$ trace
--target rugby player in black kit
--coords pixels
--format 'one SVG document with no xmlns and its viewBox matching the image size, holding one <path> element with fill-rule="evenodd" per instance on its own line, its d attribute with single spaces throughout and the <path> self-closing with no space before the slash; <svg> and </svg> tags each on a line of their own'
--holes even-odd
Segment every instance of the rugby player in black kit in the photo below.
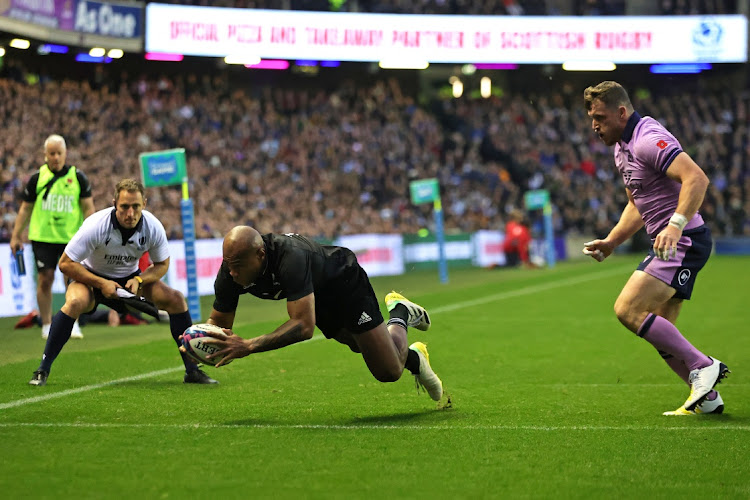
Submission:
<svg viewBox="0 0 750 500">
<path fill-rule="evenodd" d="M 215 366 L 222 366 L 232 360 L 255 353 L 277 349 L 312 338 L 315 325 L 328 337 L 346 345 L 354 352 L 361 353 L 372 375 L 380 382 L 397 381 L 406 367 L 434 401 L 440 400 L 443 393 L 442 382 L 431 368 L 426 347 L 422 342 L 407 344 L 407 326 L 426 331 L 430 326 L 430 319 L 425 309 L 395 292 L 389 293 L 385 299 L 390 318 L 385 324 L 375 294 L 366 273 L 358 263 L 355 254 L 345 247 L 324 246 L 297 234 L 260 234 L 250 226 L 236 226 L 228 233 L 223 242 L 223 262 L 215 281 L 215 302 L 208 322 L 224 328 L 228 336 L 225 340 L 214 334 L 206 341 L 221 348 L 211 357 L 224 358 Z M 286 299 L 289 319 L 272 332 L 249 339 L 242 338 L 231 332 L 240 295 L 247 293 L 262 299 L 277 300 Z"/>
</svg>

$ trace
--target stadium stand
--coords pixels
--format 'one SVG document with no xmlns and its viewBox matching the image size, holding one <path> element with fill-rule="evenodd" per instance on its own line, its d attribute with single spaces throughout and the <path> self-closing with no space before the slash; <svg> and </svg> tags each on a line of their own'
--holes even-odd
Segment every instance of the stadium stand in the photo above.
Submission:
<svg viewBox="0 0 750 500">
<path fill-rule="evenodd" d="M 502 228 L 511 209 L 521 206 L 524 190 L 550 188 L 556 208 L 555 229 L 559 234 L 602 234 L 617 220 L 625 200 L 608 151 L 590 132 L 580 97 L 581 89 L 594 81 L 540 83 L 543 70 L 507 75 L 504 92 L 491 98 L 430 98 L 406 77 L 391 78 L 392 73 L 375 73 L 357 81 L 349 77 L 363 70 L 342 71 L 335 84 L 307 78 L 303 83 L 254 76 L 252 83 L 210 63 L 168 74 L 165 66 L 69 65 L 56 72 L 28 56 L 7 54 L 0 70 L 0 116 L 8 126 L 0 137 L 1 241 L 7 241 L 18 209 L 20 188 L 40 162 L 39 138 L 54 132 L 64 134 L 70 146 L 70 160 L 91 173 L 97 208 L 109 202 L 112 178 L 138 174 L 138 153 L 174 147 L 186 147 L 193 180 L 191 193 L 196 201 L 197 237 L 221 237 L 233 224 L 246 223 L 265 231 L 301 230 L 322 238 L 361 232 L 414 232 L 431 223 L 430 207 L 412 207 L 408 200 L 408 181 L 436 175 L 442 181 L 446 228 L 458 231 Z M 716 235 L 750 235 L 750 143 L 747 70 L 719 85 L 697 84 L 694 78 L 655 80 L 631 88 L 636 109 L 660 120 L 677 136 L 713 180 L 702 210 Z M 624 14 L 625 0 L 491 0 L 480 2 L 461 0 L 187 0 L 172 3 L 226 7 L 444 14 L 545 15 L 572 12 L 581 15 Z M 661 0 L 657 5 L 662 14 L 712 14 L 737 13 L 737 0 Z M 149 205 L 161 215 L 170 238 L 180 238 L 179 190 L 164 188 L 151 191 Z"/>
<path fill-rule="evenodd" d="M 0 116 L 4 123 L 15 123 L 0 138 L 0 150 L 3 217 L 0 228 L 0 240 L 7 241 L 18 206 L 20 188 L 40 161 L 39 138 L 56 131 L 68 138 L 71 161 L 90 171 L 97 208 L 111 200 L 111 178 L 138 175 L 138 153 L 174 147 L 186 147 L 192 179 L 191 194 L 196 201 L 197 237 L 220 237 L 233 225 L 244 222 L 265 231 L 300 231 L 326 239 L 344 234 L 374 232 L 414 233 L 431 222 L 430 208 L 412 206 L 408 199 L 408 181 L 435 176 L 441 179 L 446 229 L 465 231 L 502 228 L 507 213 L 520 206 L 525 189 L 550 188 L 556 207 L 556 231 L 571 234 L 603 234 L 618 218 L 626 199 L 611 163 L 611 152 L 591 134 L 576 85 L 560 85 L 547 93 L 521 87 L 490 99 L 437 99 L 428 105 L 418 105 L 417 93 L 401 80 L 372 77 L 367 85 L 346 80 L 329 89 L 308 82 L 301 88 L 235 82 L 227 72 L 133 76 L 99 65 L 90 77 L 55 78 L 26 71 L 20 63 L 8 59 L 0 74 Z M 748 93 L 674 85 L 664 95 L 644 87 L 632 89 L 635 108 L 664 122 L 678 137 L 713 181 L 703 209 L 716 235 L 750 235 L 750 178 L 746 168 L 750 147 Z M 162 188 L 149 191 L 149 206 L 161 216 L 170 238 L 181 238 L 178 189 Z"/>
</svg>

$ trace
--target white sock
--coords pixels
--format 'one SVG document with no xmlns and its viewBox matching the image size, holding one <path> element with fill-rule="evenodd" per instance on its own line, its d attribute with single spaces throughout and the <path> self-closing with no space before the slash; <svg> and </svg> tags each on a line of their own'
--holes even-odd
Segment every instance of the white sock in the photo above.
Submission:
<svg viewBox="0 0 750 500">
<path fill-rule="evenodd" d="M 50 331 L 51 324 L 43 324 L 42 327 L 42 334 L 46 336 L 48 336 Z"/>
</svg>

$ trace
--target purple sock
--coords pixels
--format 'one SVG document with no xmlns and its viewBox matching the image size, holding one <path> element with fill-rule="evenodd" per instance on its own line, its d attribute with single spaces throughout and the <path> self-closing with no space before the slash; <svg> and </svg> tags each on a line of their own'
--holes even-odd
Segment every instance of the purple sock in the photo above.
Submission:
<svg viewBox="0 0 750 500">
<path fill-rule="evenodd" d="M 682 360 L 676 358 L 670 354 L 660 350 L 659 353 L 664 360 L 671 369 L 676 374 L 689 386 L 689 373 L 690 371 Z"/>
<path fill-rule="evenodd" d="M 638 330 L 637 334 L 653 345 L 657 350 L 662 351 L 684 362 L 688 370 L 692 370 L 705 367 L 711 364 L 711 360 L 689 343 L 674 325 L 664 318 L 650 313 Z"/>
<path fill-rule="evenodd" d="M 690 370 L 686 366 L 684 361 L 680 360 L 669 354 L 663 351 L 659 351 L 659 353 L 664 360 L 671 369 L 689 386 L 689 374 Z M 715 390 L 712 390 L 707 397 L 708 402 L 715 400 L 718 394 Z"/>
</svg>

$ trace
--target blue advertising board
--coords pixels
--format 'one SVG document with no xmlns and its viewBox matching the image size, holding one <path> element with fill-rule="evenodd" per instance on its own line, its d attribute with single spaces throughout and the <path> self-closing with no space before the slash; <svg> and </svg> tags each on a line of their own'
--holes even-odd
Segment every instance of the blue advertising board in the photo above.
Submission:
<svg viewBox="0 0 750 500">
<path fill-rule="evenodd" d="M 77 0 L 73 29 L 79 32 L 116 38 L 140 38 L 143 33 L 143 6 L 130 4 L 126 5 L 122 4 L 84 0 Z"/>
</svg>

